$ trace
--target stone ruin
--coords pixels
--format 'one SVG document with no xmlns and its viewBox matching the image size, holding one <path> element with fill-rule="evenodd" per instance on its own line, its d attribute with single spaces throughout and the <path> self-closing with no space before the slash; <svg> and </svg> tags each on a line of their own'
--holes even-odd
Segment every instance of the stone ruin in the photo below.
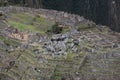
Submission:
<svg viewBox="0 0 120 80">
<path fill-rule="evenodd" d="M 27 34 L 18 30 L 19 29 L 12 27 L 14 26 L 11 26 L 7 28 L 3 30 L 2 29 L 2 33 L 1 31 L 2 35 L 13 38 L 20 40 L 26 41 L 27 39 Z"/>
<path fill-rule="evenodd" d="M 72 52 L 77 53 L 78 51 L 77 45 L 78 47 L 80 44 L 81 39 L 79 38 L 75 38 L 71 37 L 74 35 L 78 35 L 76 34 L 79 32 L 75 33 L 67 32 L 69 33 L 61 34 L 53 35 L 49 41 L 47 41 L 44 45 L 46 55 L 47 54 L 52 54 L 54 56 L 67 55 L 68 51 L 69 48 Z"/>
</svg>

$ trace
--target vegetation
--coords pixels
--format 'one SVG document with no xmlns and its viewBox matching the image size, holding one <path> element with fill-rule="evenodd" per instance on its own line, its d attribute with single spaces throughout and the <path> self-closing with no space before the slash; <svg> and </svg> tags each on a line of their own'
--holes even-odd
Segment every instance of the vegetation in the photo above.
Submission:
<svg viewBox="0 0 120 80">
<path fill-rule="evenodd" d="M 9 21 L 9 24 L 20 30 L 25 31 L 23 30 L 27 30 L 39 33 L 44 33 L 44 32 L 37 29 L 33 26 L 24 24 L 17 22 L 13 21 Z"/>
<path fill-rule="evenodd" d="M 26 30 L 26 29 L 30 30 L 34 30 L 33 26 L 28 25 L 17 22 L 13 21 L 9 21 L 9 25 L 10 24 L 16 28 L 20 29 L 21 30 Z"/>
<path fill-rule="evenodd" d="M 45 36 L 46 38 L 45 40 L 43 36 L 39 33 L 47 31 L 45 30 L 47 30 L 55 34 L 62 33 L 62 34 L 70 30 L 70 28 L 62 27 L 61 28 L 58 22 L 57 22 L 53 25 L 49 25 L 46 20 L 46 19 L 38 15 L 35 16 L 30 14 L 31 15 L 21 14 L 22 13 L 17 14 L 13 13 L 14 15 L 8 20 L 9 24 L 20 30 L 28 30 L 33 32 L 33 36 L 38 36 L 37 37 L 29 38 L 29 40 L 27 44 L 25 41 L 25 44 L 21 41 L 22 44 L 19 45 L 20 41 L 16 39 L 12 38 L 7 38 L 1 35 L 0 38 L 6 45 L 10 45 L 10 50 L 8 46 L 6 49 L 6 53 L 1 50 L 3 48 L 0 48 L 0 54 L 4 53 L 6 58 L 3 57 L 3 60 L 0 62 L 7 62 L 3 64 L 9 64 L 9 61 L 15 61 L 15 65 L 8 70 L 9 71 L 4 70 L 0 73 L 5 73 L 16 79 L 18 79 L 27 80 L 31 79 L 32 80 L 40 79 L 47 80 L 51 77 L 51 80 L 63 80 L 76 78 L 77 77 L 73 75 L 79 75 L 80 78 L 82 73 L 83 79 L 85 79 L 93 76 L 95 77 L 99 76 L 97 73 L 101 74 L 110 72 L 110 75 L 114 72 L 116 76 L 120 72 L 113 71 L 118 69 L 119 65 L 116 66 L 116 64 L 119 60 L 115 61 L 111 62 L 113 63 L 115 64 L 110 65 L 112 58 L 116 58 L 111 56 L 112 54 L 110 56 L 105 54 L 105 56 L 103 55 L 102 54 L 104 50 L 104 53 L 109 53 L 110 48 L 112 47 L 106 48 L 104 48 L 108 42 L 107 43 L 103 40 L 102 39 L 106 39 L 111 42 L 111 39 L 116 38 L 114 39 L 118 39 L 114 36 L 110 38 L 110 35 L 106 38 L 102 36 L 101 32 L 94 31 L 90 29 L 96 27 L 94 25 L 88 24 L 82 24 L 76 28 L 79 30 L 88 29 L 92 32 L 91 33 L 87 30 L 83 31 L 81 31 L 81 34 L 74 34 L 70 33 L 71 37 L 67 36 L 68 41 L 65 43 L 67 50 L 65 50 L 64 54 L 60 54 L 63 56 L 59 57 L 55 57 L 55 58 L 51 55 L 53 54 L 54 56 L 54 49 L 57 53 L 57 51 L 62 50 L 58 48 L 60 46 L 56 47 L 57 42 L 53 41 L 55 42 L 50 41 L 51 37 L 49 38 Z M 46 49 L 45 43 L 47 46 L 52 47 L 54 48 L 53 53 L 49 55 L 49 49 L 47 54 Z M 79 40 L 80 44 L 81 45 L 77 45 L 75 39 Z M 109 66 L 112 66 L 113 70 L 109 70 Z M 34 35 L 34 32 L 40 32 L 38 33 L 39 34 Z M 97 38 L 97 35 L 102 37 L 101 38 L 101 39 Z M 102 43 L 100 45 L 96 45 L 96 43 Z M 74 49 L 77 48 L 76 52 L 72 49 Z M 107 57 L 108 61 L 105 61 Z M 51 28 L 48 30 L 49 26 Z M 103 67 L 108 67 L 104 69 Z M 91 75 L 86 75 L 88 74 L 93 74 Z M 34 42 L 33 38 L 34 39 L 36 40 Z M 103 45 L 102 42 L 103 42 L 105 43 Z M 93 32 L 94 34 L 90 34 Z M 110 59 L 109 61 L 109 57 L 111 57 Z M 101 76 L 99 77 L 103 77 L 105 76 Z M 0 24 L 0 25 L 4 25 L 2 24 Z M 112 51 L 111 51 L 111 52 L 115 53 Z M 71 45 L 74 44 L 73 46 Z M 13 47 L 16 46 L 18 47 Z M 89 54 L 88 56 L 86 55 Z M 95 74 L 97 75 L 92 75 Z"/>
<path fill-rule="evenodd" d="M 2 14 L 4 13 L 0 12 L 0 17 L 4 15 Z"/>
<path fill-rule="evenodd" d="M 81 25 L 77 27 L 78 32 L 79 31 L 85 29 L 90 29 L 95 27 L 95 25 L 87 24 L 81 24 Z"/>
<path fill-rule="evenodd" d="M 51 28 L 51 29 L 46 32 L 51 32 L 55 34 L 58 34 L 62 32 L 63 30 L 63 28 L 59 26 L 59 23 L 57 21 Z"/>
<path fill-rule="evenodd" d="M 52 27 L 52 32 L 56 34 L 61 33 L 63 29 L 62 27 L 59 27 L 59 23 L 57 21 Z"/>
<path fill-rule="evenodd" d="M 9 20 L 9 24 L 21 30 L 28 30 L 34 32 L 40 33 L 44 35 L 47 33 L 45 33 L 52 24 L 48 22 L 47 22 L 45 18 L 41 17 L 38 15 L 34 15 L 26 13 L 20 13 L 16 14 L 14 13 L 10 13 L 11 16 Z"/>
<path fill-rule="evenodd" d="M 54 75 L 52 78 L 56 80 L 57 78 L 57 80 L 61 80 L 62 77 L 58 75 Z"/>
<path fill-rule="evenodd" d="M 8 46 L 10 46 L 10 43 L 4 36 L 0 35 L 0 39 Z"/>
</svg>

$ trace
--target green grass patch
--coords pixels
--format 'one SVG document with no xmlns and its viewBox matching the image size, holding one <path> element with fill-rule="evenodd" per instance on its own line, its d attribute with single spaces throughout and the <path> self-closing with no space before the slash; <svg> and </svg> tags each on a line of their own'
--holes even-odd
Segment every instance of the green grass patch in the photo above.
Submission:
<svg viewBox="0 0 120 80">
<path fill-rule="evenodd" d="M 26 13 L 10 13 L 11 17 L 10 15 L 9 22 L 9 24 L 15 27 L 16 28 L 20 29 L 21 30 L 28 30 L 34 32 L 40 33 L 44 35 L 46 35 L 46 31 L 50 28 L 51 25 L 52 27 L 52 23 L 50 23 L 46 20 L 47 19 L 39 16 L 33 15 Z"/>
<path fill-rule="evenodd" d="M 43 24 L 49 25 L 50 23 L 47 22 L 45 18 L 39 17 L 34 17 L 33 22 L 35 20 L 37 22 Z"/>
<path fill-rule="evenodd" d="M 60 80 L 62 77 L 58 75 L 53 76 L 54 79 Z"/>
<path fill-rule="evenodd" d="M 33 18 L 33 16 L 29 14 L 23 13 L 16 13 L 18 14 L 14 13 L 9 14 L 12 15 L 10 16 L 14 18 L 25 19 L 29 19 Z"/>
<path fill-rule="evenodd" d="M 35 30 L 33 26 L 28 25 L 17 22 L 13 21 L 9 21 L 9 25 L 10 24 L 16 28 L 21 29 L 19 30 L 24 30 L 28 29 L 29 30 L 33 30 L 31 31 Z"/>
<path fill-rule="evenodd" d="M 10 15 L 11 15 L 9 20 L 11 20 L 23 23 L 28 24 L 30 24 L 32 22 L 33 18 L 34 17 L 28 14 L 22 13 L 17 14 L 19 13 L 15 14 L 17 13 L 10 13 Z"/>
<path fill-rule="evenodd" d="M 62 33 L 65 33 L 70 31 L 71 29 L 71 28 L 66 26 L 65 28 L 64 26 Z"/>
<path fill-rule="evenodd" d="M 34 26 L 24 24 L 17 22 L 13 21 L 9 21 L 9 24 L 20 30 L 24 31 L 27 30 L 39 33 L 44 33 L 44 31 L 42 31 L 37 29 L 36 30 Z"/>
<path fill-rule="evenodd" d="M 91 24 L 82 24 L 79 26 L 77 26 L 77 30 L 80 31 L 81 30 L 88 29 L 95 28 L 95 25 Z"/>
<path fill-rule="evenodd" d="M 47 25 L 47 27 L 50 23 L 47 22 L 45 18 L 36 16 L 35 15 L 31 15 L 26 13 L 14 14 L 11 13 L 12 17 L 10 17 L 14 19 L 12 20 L 17 19 L 19 23 L 20 20 L 20 22 L 31 25 L 37 25 L 38 26 L 43 25 Z"/>
<path fill-rule="evenodd" d="M 76 53 L 72 53 L 71 51 L 69 52 L 68 52 L 66 60 L 72 60 L 73 58 L 74 57 L 78 55 Z"/>
<path fill-rule="evenodd" d="M 64 66 L 62 65 L 58 65 L 55 67 L 60 68 L 64 68 Z"/>
<path fill-rule="evenodd" d="M 33 16 L 27 13 L 19 13 L 21 14 L 16 14 L 16 16 L 24 18 L 33 18 Z"/>
</svg>

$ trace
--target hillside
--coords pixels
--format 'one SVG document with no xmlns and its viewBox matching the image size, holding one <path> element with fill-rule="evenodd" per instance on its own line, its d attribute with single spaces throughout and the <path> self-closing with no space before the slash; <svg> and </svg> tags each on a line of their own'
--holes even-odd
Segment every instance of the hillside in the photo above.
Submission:
<svg viewBox="0 0 120 80">
<path fill-rule="evenodd" d="M 71 14 L 64 12 L 52 10 L 42 9 L 35 9 L 31 8 L 21 7 L 9 6 L 11 7 L 0 7 L 0 80 L 120 80 L 120 33 L 115 32 L 108 28 L 107 26 L 97 25 L 93 22 L 86 19 L 78 15 Z M 60 28 L 55 29 L 55 33 L 54 34 L 54 30 L 51 30 L 53 26 L 57 26 Z M 62 28 L 62 32 L 56 32 L 57 30 Z"/>
<path fill-rule="evenodd" d="M 39 8 L 52 9 L 56 10 L 63 11 L 76 14 L 83 16 L 88 19 L 93 21 L 98 24 L 105 25 L 109 26 L 112 30 L 119 32 L 120 32 L 120 28 L 119 25 L 120 27 L 119 21 L 120 23 L 120 0 L 0 0 L 0 6 L 6 6 L 13 5 L 29 7 L 34 8 Z"/>
</svg>

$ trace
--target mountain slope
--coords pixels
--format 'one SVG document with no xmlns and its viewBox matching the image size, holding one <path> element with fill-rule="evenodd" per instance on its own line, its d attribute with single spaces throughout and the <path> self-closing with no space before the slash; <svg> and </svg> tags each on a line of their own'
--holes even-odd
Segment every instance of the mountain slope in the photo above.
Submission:
<svg viewBox="0 0 120 80">
<path fill-rule="evenodd" d="M 84 18 L 77 15 L 51 10 L 39 9 L 35 9 L 20 7 L 1 7 L 0 10 L 3 11 L 6 16 L 5 18 L 1 18 L 0 23 L 0 79 L 3 80 L 95 80 L 119 80 L 120 78 L 120 65 L 119 67 L 120 60 L 119 62 L 120 56 L 120 34 L 116 32 L 111 31 L 108 27 L 100 25 L 96 25 L 95 23 L 85 19 Z M 63 27 L 63 31 L 59 34 L 56 34 L 46 31 L 51 29 L 51 27 L 56 23 L 54 22 L 59 22 L 58 26 Z"/>
</svg>

